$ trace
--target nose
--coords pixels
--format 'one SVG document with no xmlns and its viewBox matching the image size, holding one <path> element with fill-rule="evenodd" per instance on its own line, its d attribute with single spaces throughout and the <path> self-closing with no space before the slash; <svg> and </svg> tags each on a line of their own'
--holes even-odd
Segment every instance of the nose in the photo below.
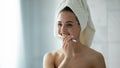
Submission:
<svg viewBox="0 0 120 68">
<path fill-rule="evenodd" d="M 60 32 L 61 36 L 63 34 L 68 35 L 68 31 L 66 27 L 64 26 L 62 26 Z"/>
</svg>

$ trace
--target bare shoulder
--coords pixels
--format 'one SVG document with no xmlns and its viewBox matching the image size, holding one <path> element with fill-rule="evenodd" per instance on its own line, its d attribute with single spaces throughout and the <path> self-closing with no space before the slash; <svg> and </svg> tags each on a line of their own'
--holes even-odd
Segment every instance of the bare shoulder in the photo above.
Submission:
<svg viewBox="0 0 120 68">
<path fill-rule="evenodd" d="M 54 51 L 48 52 L 44 55 L 44 59 L 51 60 L 54 60 L 58 53 L 58 50 Z M 51 59 L 49 59 L 49 58 L 50 58 Z"/>
<path fill-rule="evenodd" d="M 86 51 L 91 58 L 95 60 L 99 60 L 104 59 L 103 55 L 101 55 L 103 54 L 93 49 L 88 47 L 87 49 L 86 47 Z"/>
<path fill-rule="evenodd" d="M 51 52 L 47 52 L 44 56 L 44 60 L 48 60 L 52 61 L 54 58 L 54 54 Z M 52 59 L 49 59 L 50 58 Z"/>
<path fill-rule="evenodd" d="M 51 51 L 53 52 L 49 52 L 44 55 L 43 64 L 43 68 L 54 68 L 54 63 L 55 55 L 55 51 Z"/>
<path fill-rule="evenodd" d="M 94 68 L 106 68 L 105 63 L 104 56 L 102 55 L 103 54 L 93 49 L 89 48 L 88 51 L 89 51 L 89 55 L 92 61 L 90 62 L 93 64 Z"/>
<path fill-rule="evenodd" d="M 91 48 L 88 49 L 90 55 L 96 59 L 100 58 L 104 58 L 103 57 L 102 53 L 99 52 Z"/>
<path fill-rule="evenodd" d="M 43 68 L 54 68 L 55 64 L 55 60 L 59 53 L 59 50 L 54 51 L 48 52 L 44 55 L 43 64 Z"/>
<path fill-rule="evenodd" d="M 47 67 L 54 68 L 54 63 L 53 65 L 54 60 L 54 56 L 53 56 L 52 52 L 48 52 L 50 53 L 46 53 L 44 56 L 43 63 L 43 68 L 49 68 Z"/>
</svg>

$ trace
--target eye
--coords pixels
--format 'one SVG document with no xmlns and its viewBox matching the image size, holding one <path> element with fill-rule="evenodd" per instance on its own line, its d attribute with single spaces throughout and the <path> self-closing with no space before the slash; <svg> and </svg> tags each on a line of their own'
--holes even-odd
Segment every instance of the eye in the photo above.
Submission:
<svg viewBox="0 0 120 68">
<path fill-rule="evenodd" d="M 72 27 L 74 25 L 70 24 L 67 24 L 68 27 Z"/>
<path fill-rule="evenodd" d="M 60 23 L 58 23 L 58 26 L 62 26 L 62 24 Z"/>
</svg>

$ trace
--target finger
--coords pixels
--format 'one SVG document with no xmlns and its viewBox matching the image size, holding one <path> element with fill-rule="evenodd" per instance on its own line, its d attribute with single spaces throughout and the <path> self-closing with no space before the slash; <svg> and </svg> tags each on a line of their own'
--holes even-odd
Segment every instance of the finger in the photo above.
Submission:
<svg viewBox="0 0 120 68">
<path fill-rule="evenodd" d="M 65 41 L 64 39 L 65 46 L 69 46 L 73 44 L 70 44 L 74 42 L 71 41 L 72 36 L 67 36 L 69 37 L 66 37 Z"/>
<path fill-rule="evenodd" d="M 65 43 L 68 43 L 70 41 L 71 37 L 69 34 L 64 40 Z"/>
<path fill-rule="evenodd" d="M 68 43 L 69 37 L 70 36 L 66 36 L 63 40 L 63 48 L 66 48 L 67 47 L 69 42 Z"/>
</svg>

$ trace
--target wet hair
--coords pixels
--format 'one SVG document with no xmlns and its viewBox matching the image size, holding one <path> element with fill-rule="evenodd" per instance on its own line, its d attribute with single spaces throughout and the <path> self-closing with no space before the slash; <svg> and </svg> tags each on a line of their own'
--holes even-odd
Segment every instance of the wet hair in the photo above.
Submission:
<svg viewBox="0 0 120 68">
<path fill-rule="evenodd" d="M 60 11 L 60 12 L 67 11 L 71 12 L 75 15 L 76 19 L 77 20 L 79 25 L 80 25 L 80 23 L 77 17 L 73 11 L 72 9 L 67 6 Z"/>
</svg>

